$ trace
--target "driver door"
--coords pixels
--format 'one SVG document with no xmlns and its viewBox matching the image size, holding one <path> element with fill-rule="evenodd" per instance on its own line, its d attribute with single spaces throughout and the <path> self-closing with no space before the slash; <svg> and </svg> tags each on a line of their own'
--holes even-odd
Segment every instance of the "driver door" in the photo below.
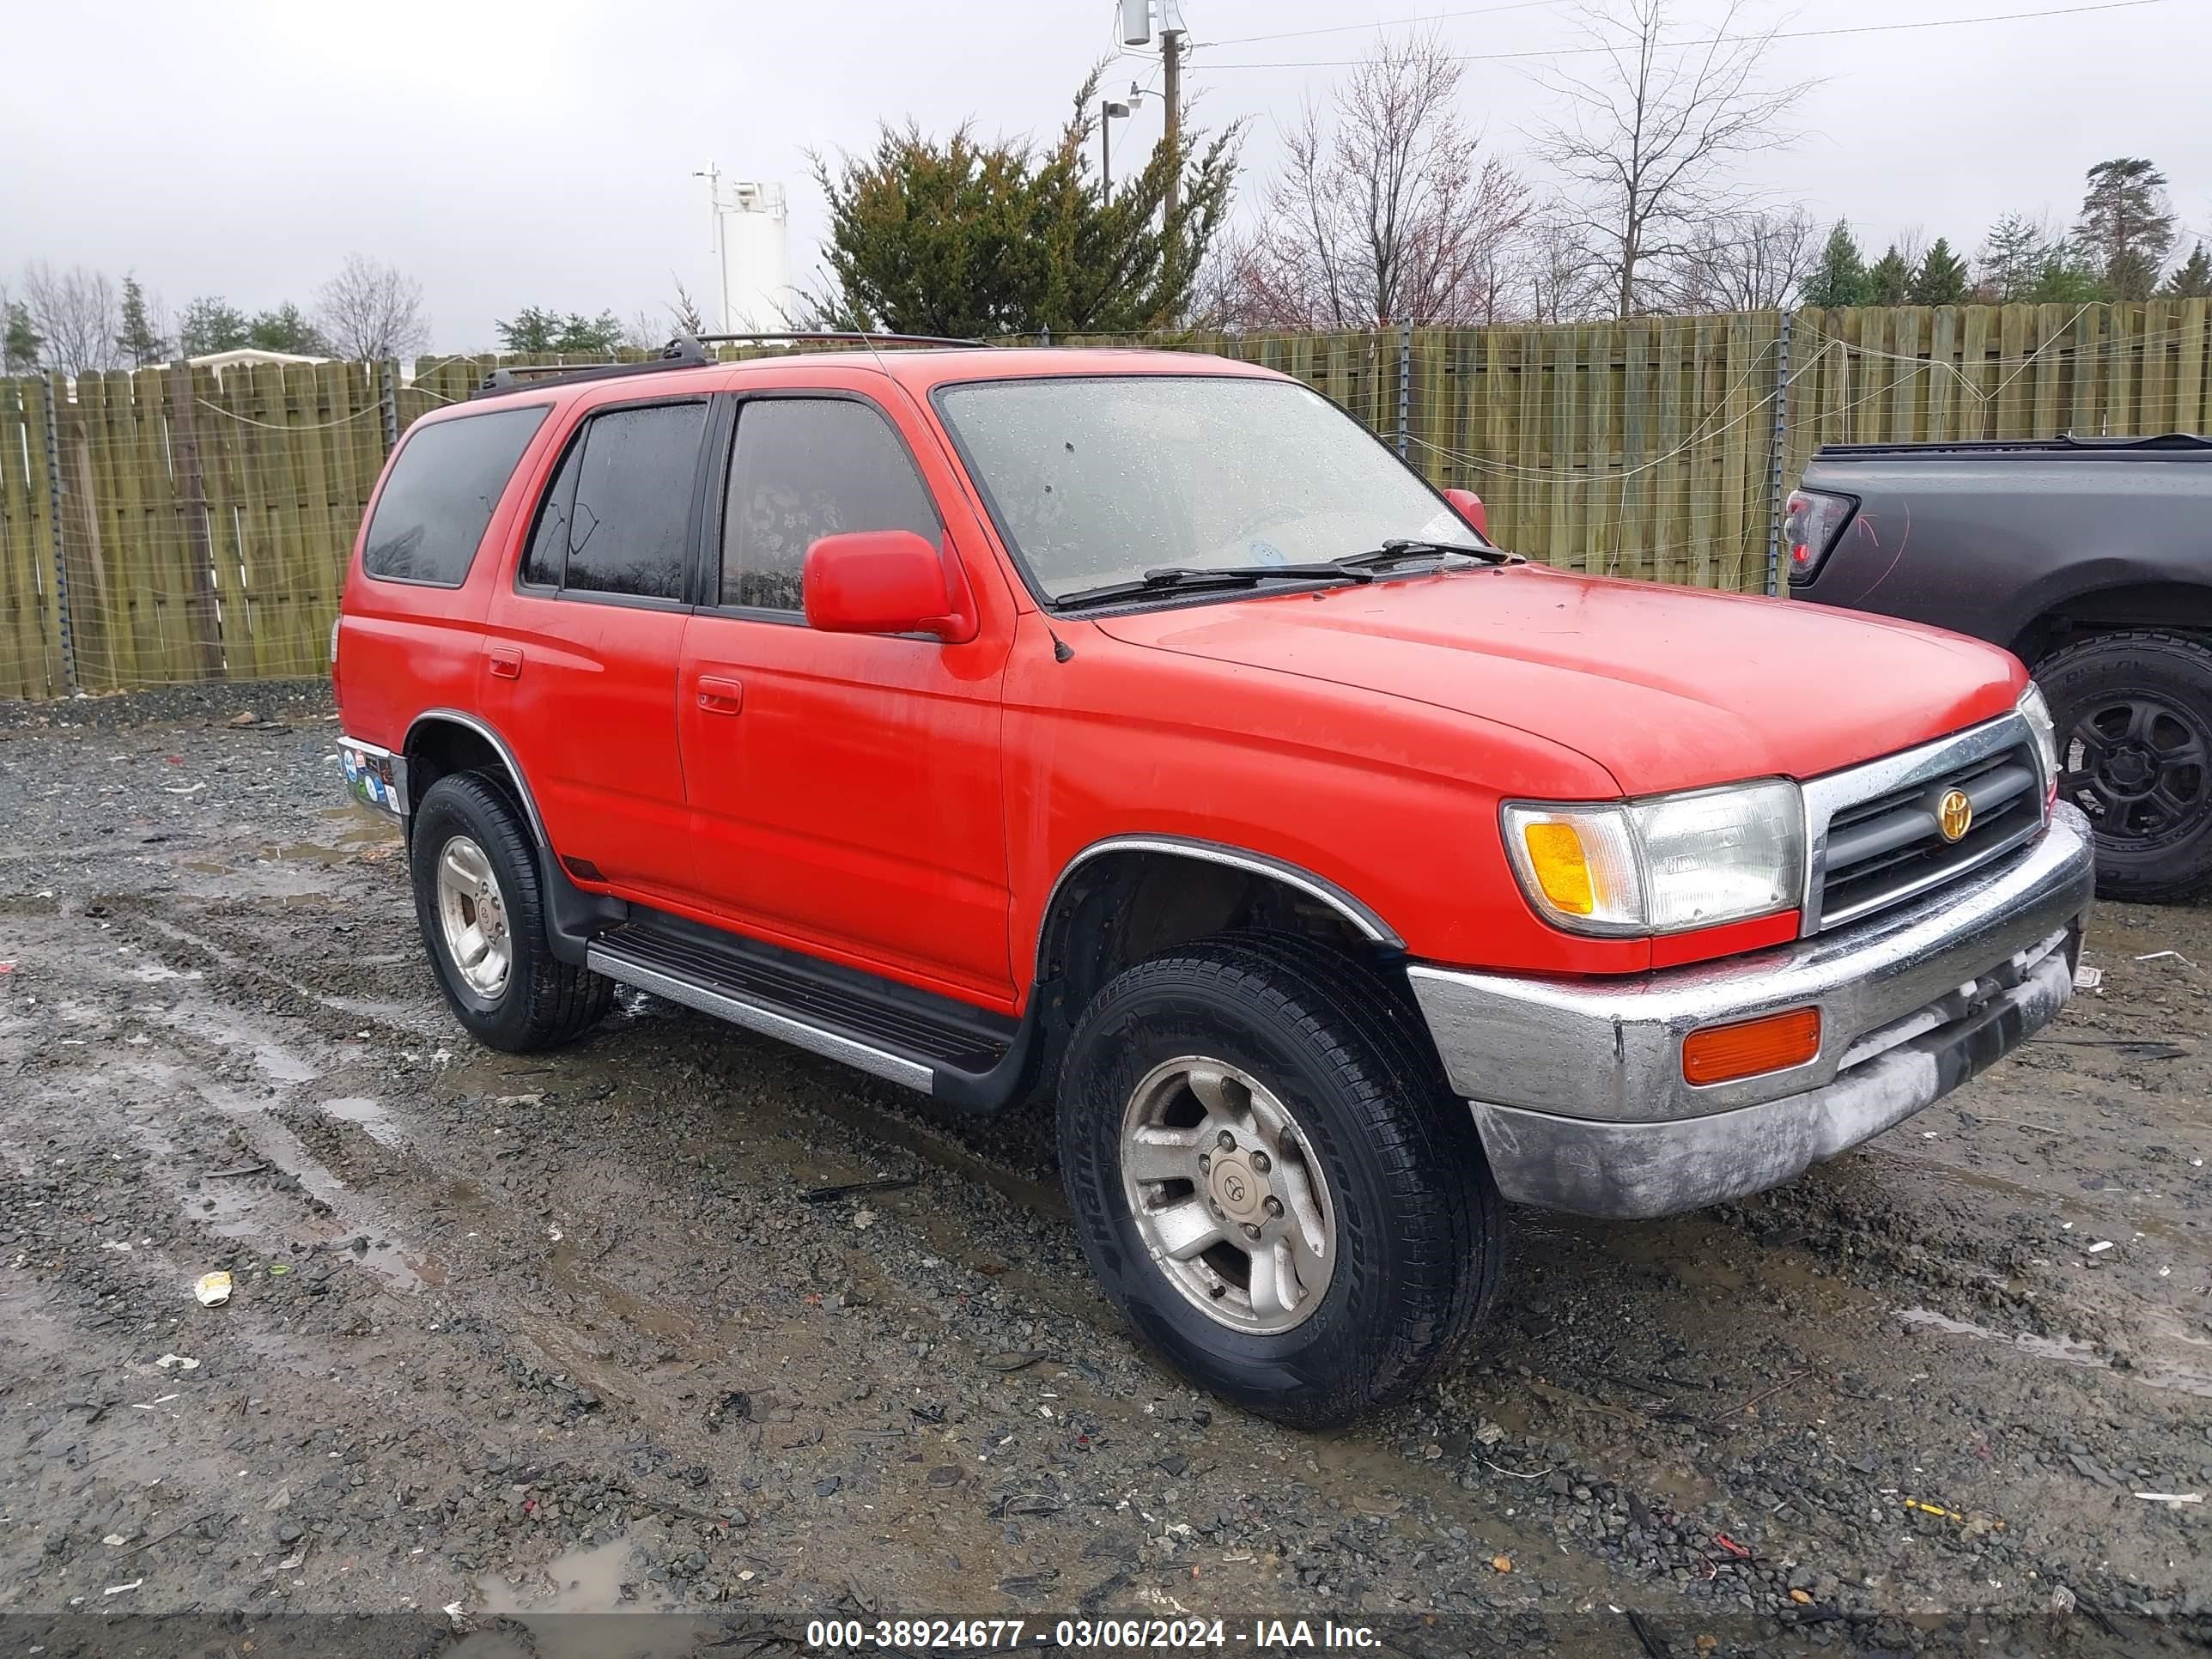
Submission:
<svg viewBox="0 0 2212 1659">
<path fill-rule="evenodd" d="M 678 714 L 698 887 L 713 908 L 741 932 L 962 998 L 1010 1008 L 1009 898 L 1000 760 L 1001 681 L 1012 634 L 1012 601 L 927 433 L 907 410 L 908 430 L 883 403 L 831 384 L 744 397 L 738 406 L 720 516 L 719 562 L 710 558 L 708 600 L 690 619 L 678 675 Z M 805 626 L 799 574 L 807 549 L 823 535 L 872 529 L 910 529 L 967 565 L 982 616 L 976 640 L 949 645 L 933 638 L 823 634 Z"/>
</svg>

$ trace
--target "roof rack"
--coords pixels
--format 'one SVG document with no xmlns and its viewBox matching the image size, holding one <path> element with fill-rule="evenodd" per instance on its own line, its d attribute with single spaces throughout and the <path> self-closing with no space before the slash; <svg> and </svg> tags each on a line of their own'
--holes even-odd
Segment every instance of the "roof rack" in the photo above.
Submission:
<svg viewBox="0 0 2212 1659">
<path fill-rule="evenodd" d="M 560 364 L 522 365 L 498 368 L 485 375 L 471 394 L 471 399 L 503 394 L 529 386 L 544 386 L 683 368 L 709 367 L 714 362 L 697 340 L 680 335 L 653 359 L 633 363 L 614 362 L 575 367 Z"/>
<path fill-rule="evenodd" d="M 678 340 L 705 343 L 847 343 L 872 346 L 881 345 L 978 347 L 990 343 L 973 337 L 833 330 L 830 331 L 778 331 L 744 332 L 718 332 L 678 336 Z"/>
<path fill-rule="evenodd" d="M 471 392 L 471 399 L 500 395 L 529 386 L 547 386 L 592 380 L 634 375 L 671 369 L 713 366 L 716 360 L 705 349 L 708 343 L 825 343 L 918 347 L 976 347 L 988 345 L 987 341 L 968 337 L 848 331 L 773 331 L 752 332 L 679 333 L 653 359 L 630 363 L 516 365 L 495 368 L 485 375 Z"/>
</svg>

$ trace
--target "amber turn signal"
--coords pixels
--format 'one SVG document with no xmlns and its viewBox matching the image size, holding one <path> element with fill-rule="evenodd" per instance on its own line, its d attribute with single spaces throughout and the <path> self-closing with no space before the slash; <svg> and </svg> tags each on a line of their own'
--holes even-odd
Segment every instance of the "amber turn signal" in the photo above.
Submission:
<svg viewBox="0 0 2212 1659">
<path fill-rule="evenodd" d="M 1705 1086 L 1799 1066 L 1815 1058 L 1821 1043 L 1821 1018 L 1818 1007 L 1806 1007 L 1733 1024 L 1700 1028 L 1684 1037 L 1681 1067 L 1685 1080 L 1692 1085 Z"/>
</svg>

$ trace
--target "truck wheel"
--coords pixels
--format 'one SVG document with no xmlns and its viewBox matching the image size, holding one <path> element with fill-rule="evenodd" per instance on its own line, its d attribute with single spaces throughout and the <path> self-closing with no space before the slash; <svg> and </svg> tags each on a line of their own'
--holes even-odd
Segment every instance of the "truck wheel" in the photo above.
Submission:
<svg viewBox="0 0 2212 1659">
<path fill-rule="evenodd" d="M 2106 634 L 2058 651 L 2039 665 L 2036 675 L 2051 707 L 2060 752 L 2060 795 L 2081 807 L 2094 829 L 2099 894 L 2121 900 L 2183 902 L 2212 892 L 2212 648 L 2198 640 L 2144 630 Z"/>
<path fill-rule="evenodd" d="M 1500 1252 L 1500 1202 L 1469 1112 L 1452 1098 L 1402 1006 L 1358 963 L 1299 939 L 1239 933 L 1193 945 L 1125 969 L 1097 994 L 1073 1033 L 1058 1098 L 1062 1170 L 1084 1249 L 1097 1279 L 1141 1337 L 1190 1380 L 1269 1418 L 1307 1428 L 1337 1425 L 1409 1390 L 1448 1357 L 1495 1291 Z"/>
<path fill-rule="evenodd" d="M 505 1052 L 529 1052 L 570 1042 L 599 1018 L 611 1005 L 612 981 L 556 958 L 545 936 L 534 846 L 513 804 L 500 789 L 474 774 L 455 774 L 440 779 L 422 798 L 410 831 L 410 864 L 418 922 L 441 988 L 459 1020 L 479 1042 Z"/>
</svg>

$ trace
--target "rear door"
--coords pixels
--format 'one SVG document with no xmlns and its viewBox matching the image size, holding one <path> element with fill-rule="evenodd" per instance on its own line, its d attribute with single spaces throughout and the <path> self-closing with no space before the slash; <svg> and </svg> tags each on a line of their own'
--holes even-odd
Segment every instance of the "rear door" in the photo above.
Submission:
<svg viewBox="0 0 2212 1659">
<path fill-rule="evenodd" d="M 691 857 L 675 713 L 677 667 L 689 608 L 685 586 L 701 520 L 700 479 L 711 404 L 700 398 L 600 404 L 590 410 L 571 435 L 538 503 L 526 547 L 513 580 L 496 586 L 488 617 L 481 705 L 517 750 L 551 842 L 572 875 L 651 896 L 684 897 L 690 890 Z"/>
<path fill-rule="evenodd" d="M 746 396 L 738 402 L 716 543 L 708 550 L 708 598 L 688 629 L 679 689 L 685 771 L 702 896 L 726 919 L 754 934 L 970 1000 L 1010 1006 L 1008 901 L 1000 749 L 1001 679 L 1012 635 L 1012 603 L 936 448 L 908 406 L 837 387 L 830 369 L 819 387 Z M 925 637 L 830 635 L 806 627 L 799 580 L 807 548 L 825 534 L 878 529 L 911 530 L 966 564 L 982 618 L 976 640 L 955 645 Z"/>
</svg>

